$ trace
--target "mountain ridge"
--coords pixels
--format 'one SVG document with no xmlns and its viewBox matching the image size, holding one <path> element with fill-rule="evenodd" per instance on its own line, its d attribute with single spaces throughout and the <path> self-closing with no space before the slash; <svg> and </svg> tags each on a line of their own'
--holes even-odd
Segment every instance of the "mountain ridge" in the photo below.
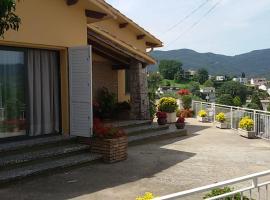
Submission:
<svg viewBox="0 0 270 200">
<path fill-rule="evenodd" d="M 158 50 L 151 52 L 151 54 L 158 62 L 161 60 L 177 60 L 183 63 L 183 67 L 185 70 L 189 69 L 196 70 L 200 68 L 206 68 L 211 75 L 218 75 L 222 74 L 229 75 L 241 75 L 242 72 L 245 72 L 248 77 L 261 76 L 270 77 L 270 49 L 253 50 L 247 53 L 232 56 L 217 54 L 210 52 L 202 53 L 189 49 L 180 49 L 176 50 L 164 51 Z M 152 65 L 148 67 L 148 71 L 153 72 L 158 70 L 158 65 Z"/>
</svg>

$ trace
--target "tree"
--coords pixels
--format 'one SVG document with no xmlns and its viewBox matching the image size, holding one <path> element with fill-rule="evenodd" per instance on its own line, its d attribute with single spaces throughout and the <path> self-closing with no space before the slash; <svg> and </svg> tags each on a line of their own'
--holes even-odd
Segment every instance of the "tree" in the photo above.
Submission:
<svg viewBox="0 0 270 200">
<path fill-rule="evenodd" d="M 193 82 L 195 81 L 189 83 L 189 88 L 188 88 L 191 93 L 196 96 L 200 96 L 200 84 L 197 82 Z"/>
<path fill-rule="evenodd" d="M 259 106 L 257 104 L 253 103 L 249 103 L 248 105 L 247 103 L 247 108 L 258 110 L 260 110 Z"/>
<path fill-rule="evenodd" d="M 234 97 L 233 102 L 234 106 L 235 106 L 239 107 L 243 105 L 242 104 L 241 100 L 239 96 L 235 96 L 237 97 Z"/>
<path fill-rule="evenodd" d="M 257 105 L 257 109 L 259 110 L 263 110 L 263 107 L 260 99 L 257 93 L 254 93 L 251 98 L 251 104 Z"/>
<path fill-rule="evenodd" d="M 10 29 L 18 31 L 21 20 L 15 13 L 16 9 L 16 0 L 1 0 L 0 3 L 0 37 L 4 37 L 4 33 Z"/>
<path fill-rule="evenodd" d="M 227 94 L 222 94 L 221 97 L 220 95 L 216 101 L 219 105 L 220 104 L 231 106 L 234 106 L 233 97 L 231 95 Z"/>
<path fill-rule="evenodd" d="M 200 83 L 201 84 L 205 83 L 209 78 L 209 75 L 207 70 L 203 68 L 201 70 L 200 68 L 194 76 L 194 81 L 196 81 Z"/>
<path fill-rule="evenodd" d="M 241 77 L 244 78 L 246 77 L 245 73 L 243 72 L 242 71 Z"/>
<path fill-rule="evenodd" d="M 213 81 L 209 79 L 210 80 L 205 81 L 204 86 L 207 87 L 214 87 L 214 82 Z"/>
<path fill-rule="evenodd" d="M 165 79 L 174 80 L 175 74 L 178 72 L 184 71 L 182 69 L 182 63 L 174 60 L 161 60 L 159 66 L 159 70 L 161 74 Z"/>
<path fill-rule="evenodd" d="M 228 81 L 223 84 L 222 85 L 217 92 L 219 96 L 225 94 L 229 94 L 232 98 L 236 98 L 234 97 L 239 96 L 241 100 L 242 105 L 245 104 L 248 93 L 247 88 L 246 86 L 241 84 L 242 83 L 232 81 Z"/>
<path fill-rule="evenodd" d="M 180 82 L 184 81 L 184 77 L 182 72 L 179 71 L 175 74 L 174 79 L 176 83 L 182 83 Z"/>
<path fill-rule="evenodd" d="M 155 94 L 155 92 L 159 87 L 160 84 L 162 80 L 162 76 L 158 73 L 151 73 L 148 77 L 148 87 L 150 91 L 150 92 L 154 92 Z"/>
</svg>

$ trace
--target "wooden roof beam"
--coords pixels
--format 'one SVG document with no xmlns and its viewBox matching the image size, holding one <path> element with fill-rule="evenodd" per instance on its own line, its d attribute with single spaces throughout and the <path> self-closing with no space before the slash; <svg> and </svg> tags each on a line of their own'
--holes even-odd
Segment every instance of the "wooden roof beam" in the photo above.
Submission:
<svg viewBox="0 0 270 200">
<path fill-rule="evenodd" d="M 86 17 L 97 19 L 101 19 L 107 16 L 107 14 L 105 13 L 95 11 L 91 10 L 85 10 L 85 13 Z"/>
<path fill-rule="evenodd" d="M 66 0 L 66 4 L 69 6 L 71 6 L 77 4 L 79 0 Z"/>
<path fill-rule="evenodd" d="M 157 47 L 159 45 L 154 43 L 148 42 L 144 43 L 146 44 L 146 46 L 150 47 L 154 48 L 152 47 Z"/>
<path fill-rule="evenodd" d="M 127 27 L 129 23 L 120 23 L 119 26 L 120 29 L 125 28 Z"/>
<path fill-rule="evenodd" d="M 141 40 L 145 38 L 147 36 L 144 34 L 140 34 L 142 35 L 137 35 L 137 40 Z"/>
</svg>

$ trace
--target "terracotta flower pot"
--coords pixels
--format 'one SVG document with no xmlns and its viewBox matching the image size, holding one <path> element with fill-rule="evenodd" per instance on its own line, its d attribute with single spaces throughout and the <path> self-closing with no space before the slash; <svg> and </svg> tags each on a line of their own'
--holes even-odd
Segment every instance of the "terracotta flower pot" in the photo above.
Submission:
<svg viewBox="0 0 270 200">
<path fill-rule="evenodd" d="M 185 127 L 185 123 L 175 123 L 176 128 L 179 129 L 184 129 Z"/>
<path fill-rule="evenodd" d="M 163 125 L 167 124 L 167 119 L 165 118 L 158 118 L 157 122 L 158 122 L 159 125 Z"/>
</svg>

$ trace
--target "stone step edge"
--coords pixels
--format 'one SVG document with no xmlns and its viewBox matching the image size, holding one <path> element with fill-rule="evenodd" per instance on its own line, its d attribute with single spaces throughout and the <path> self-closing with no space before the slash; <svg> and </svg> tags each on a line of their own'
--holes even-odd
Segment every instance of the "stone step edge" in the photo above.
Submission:
<svg viewBox="0 0 270 200">
<path fill-rule="evenodd" d="M 147 127 L 147 126 L 141 128 L 143 129 L 139 129 L 133 130 L 135 131 L 129 130 L 127 129 L 126 131 L 129 136 L 137 135 L 142 134 L 150 133 L 151 132 L 165 130 L 169 129 L 170 125 L 164 125 L 160 126 L 159 125 L 155 126 L 151 126 Z"/>
<path fill-rule="evenodd" d="M 174 138 L 188 136 L 188 133 L 186 129 L 182 129 L 180 130 L 174 130 L 167 132 L 163 133 L 165 132 L 153 133 L 152 135 L 148 134 L 149 135 L 145 134 L 140 136 L 133 136 L 129 137 L 129 142 L 128 140 L 129 146 L 131 146 L 143 143 L 151 142 L 160 140 L 164 140 Z"/>
<path fill-rule="evenodd" d="M 61 143 L 76 141 L 76 137 L 65 137 L 60 135 L 58 136 L 51 136 L 44 138 L 36 138 L 25 140 L 0 144 L 0 153 L 20 151 L 21 150 L 30 148 L 39 147 Z"/>
<path fill-rule="evenodd" d="M 64 146 L 56 147 L 52 148 L 56 151 L 53 151 L 49 149 L 45 149 L 39 150 L 32 152 L 26 152 L 21 154 L 12 155 L 10 156 L 11 158 L 11 159 L 6 161 L 7 162 L 1 162 L 0 160 L 0 169 L 21 164 L 25 164 L 36 161 L 49 158 L 61 157 L 62 156 L 69 155 L 82 152 L 88 150 L 88 148 L 90 153 L 90 149 L 89 145 L 77 144 L 78 145 L 70 146 Z M 12 157 L 13 155 L 15 157 L 17 155 L 18 157 L 17 159 L 13 158 L 12 160 Z M 35 156 L 35 153 L 39 153 L 41 154 L 36 154 Z M 6 157 L 8 158 L 9 157 L 8 154 Z M 20 160 L 20 155 L 22 156 Z M 60 148 L 59 149 L 59 150 L 56 149 Z"/>
<path fill-rule="evenodd" d="M 151 125 L 152 123 L 152 121 L 150 120 L 145 120 L 147 121 L 138 122 L 125 125 L 118 125 L 120 126 L 115 125 L 115 127 L 120 127 L 118 128 L 124 129 L 133 128 L 147 125 Z"/>
<path fill-rule="evenodd" d="M 76 156 L 68 157 L 70 158 L 74 157 L 72 160 L 68 161 L 64 164 L 62 164 L 58 161 L 62 161 L 59 159 L 59 160 L 48 161 L 47 163 L 50 163 L 55 164 L 51 167 L 47 167 L 47 168 L 40 169 L 40 168 L 41 167 L 36 167 L 39 168 L 33 171 L 30 171 L 26 169 L 25 168 L 26 172 L 18 175 L 14 175 L 6 178 L 0 177 L 0 186 L 4 186 L 7 184 L 27 178 L 44 174 L 48 174 L 49 172 L 54 173 L 61 172 L 61 170 L 86 164 L 97 161 L 102 159 L 102 156 L 97 154 L 89 153 L 82 155 L 76 155 L 80 157 L 84 156 L 84 158 L 81 158 L 76 160 Z M 67 160 L 67 158 L 63 158 L 62 160 Z M 36 166 L 40 165 L 38 164 L 36 164 Z M 23 168 L 19 168 L 22 169 L 23 171 Z"/>
</svg>

